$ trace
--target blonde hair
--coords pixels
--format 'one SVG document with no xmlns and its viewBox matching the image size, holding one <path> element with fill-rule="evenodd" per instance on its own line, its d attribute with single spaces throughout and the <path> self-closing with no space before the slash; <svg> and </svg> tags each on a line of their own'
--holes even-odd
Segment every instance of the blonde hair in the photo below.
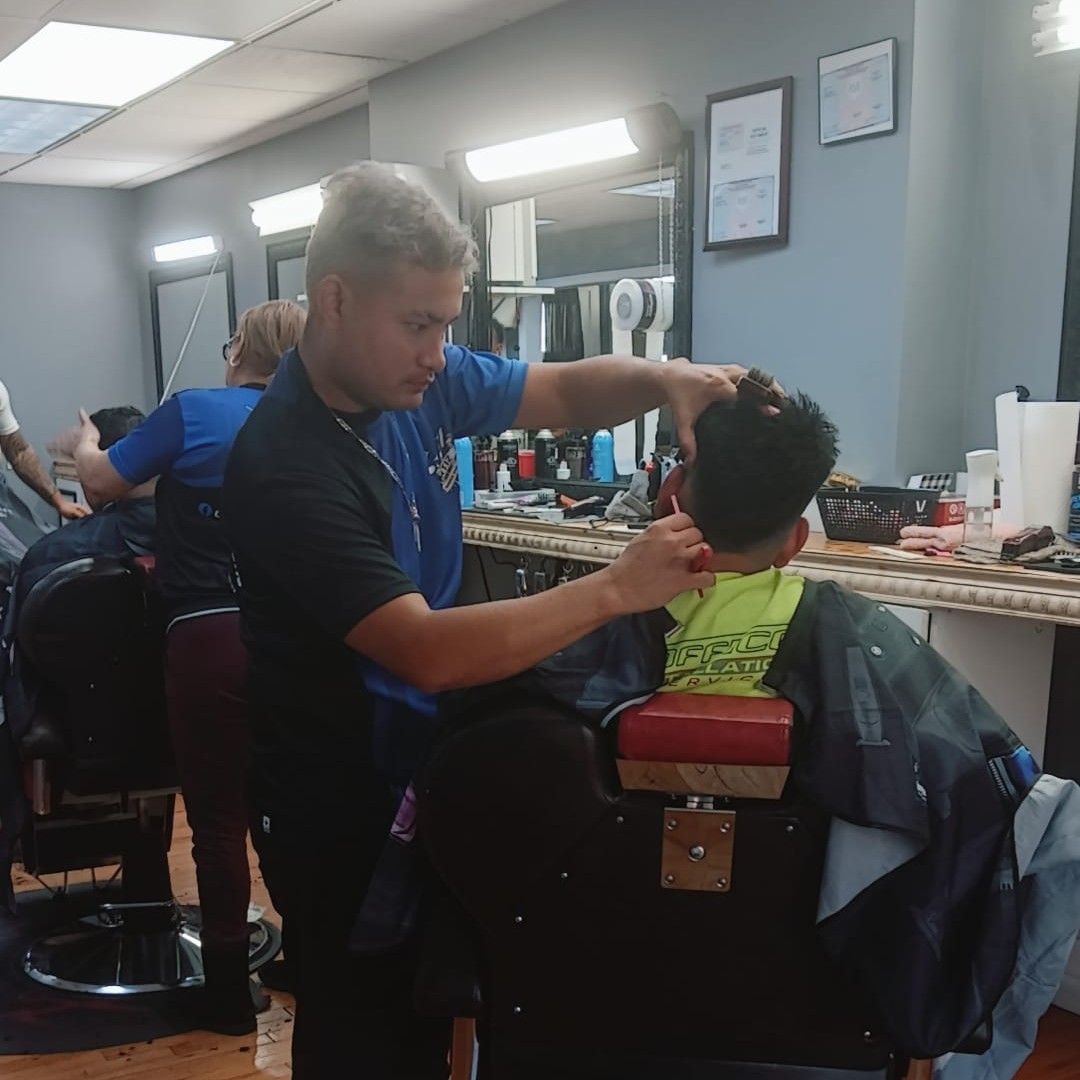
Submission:
<svg viewBox="0 0 1080 1080">
<path fill-rule="evenodd" d="M 417 265 L 432 271 L 459 269 L 469 276 L 477 264 L 477 247 L 468 229 L 448 215 L 424 188 L 400 177 L 390 168 L 370 161 L 339 170 L 325 184 L 323 208 L 307 249 L 306 284 L 308 295 L 314 297 L 317 284 L 328 275 L 342 272 L 360 280 L 381 280 L 401 263 Z"/>
<path fill-rule="evenodd" d="M 273 375 L 283 354 L 299 344 L 307 317 L 304 309 L 291 300 L 273 300 L 248 309 L 241 314 L 238 324 L 233 355 L 236 367 L 243 368 L 262 377 L 269 377 Z"/>
</svg>

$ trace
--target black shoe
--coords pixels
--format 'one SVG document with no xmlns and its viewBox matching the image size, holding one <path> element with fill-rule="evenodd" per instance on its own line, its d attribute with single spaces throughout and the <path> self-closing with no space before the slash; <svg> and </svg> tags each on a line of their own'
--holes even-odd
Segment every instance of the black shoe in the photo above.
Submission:
<svg viewBox="0 0 1080 1080">
<path fill-rule="evenodd" d="M 205 985 L 198 999 L 191 1002 L 197 1013 L 199 1027 L 225 1035 L 243 1035 L 252 1033 L 257 1029 L 255 1014 L 269 1008 L 270 998 L 249 978 L 247 942 L 243 942 L 233 946 L 204 946 L 202 952 L 205 977 Z"/>
<path fill-rule="evenodd" d="M 294 985 L 291 971 L 286 959 L 278 959 L 262 966 L 256 973 L 262 986 L 270 990 L 294 994 Z"/>
</svg>

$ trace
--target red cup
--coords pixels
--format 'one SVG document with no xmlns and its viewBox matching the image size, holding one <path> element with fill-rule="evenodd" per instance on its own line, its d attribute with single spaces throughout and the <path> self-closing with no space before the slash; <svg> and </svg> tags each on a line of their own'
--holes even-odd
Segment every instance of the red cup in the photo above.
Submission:
<svg viewBox="0 0 1080 1080">
<path fill-rule="evenodd" d="M 519 476 L 523 479 L 530 479 L 535 477 L 535 450 L 520 450 L 518 456 L 518 462 Z"/>
</svg>

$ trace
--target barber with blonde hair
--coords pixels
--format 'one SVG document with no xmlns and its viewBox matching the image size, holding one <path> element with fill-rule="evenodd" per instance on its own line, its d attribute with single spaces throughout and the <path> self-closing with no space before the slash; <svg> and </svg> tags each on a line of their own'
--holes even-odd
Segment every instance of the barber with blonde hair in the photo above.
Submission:
<svg viewBox="0 0 1080 1080">
<path fill-rule="evenodd" d="M 106 451 L 100 449 L 98 431 L 83 411 L 80 424 L 60 445 L 74 456 L 79 478 L 92 503 L 111 501 L 157 475 L 157 578 L 168 609 L 166 671 L 169 720 L 193 843 L 202 916 L 202 953 L 207 983 L 198 1019 L 200 1025 L 223 1034 L 245 1034 L 255 1030 L 255 1009 L 248 973 L 248 911 L 250 883 L 246 846 L 248 812 L 245 781 L 249 758 L 249 724 L 246 694 L 247 658 L 240 636 L 238 608 L 231 586 L 231 554 L 221 519 L 221 495 L 226 461 L 234 440 L 277 370 L 279 358 L 299 342 L 306 319 L 304 310 L 291 301 L 275 300 L 247 310 L 225 349 L 225 388 L 184 390 L 163 403 L 142 425 Z"/>
<path fill-rule="evenodd" d="M 712 401 L 733 396 L 740 369 L 606 357 L 569 364 L 524 364 L 446 343 L 447 329 L 460 315 L 465 279 L 476 259 L 473 239 L 428 194 L 381 166 L 365 163 L 332 177 L 306 257 L 310 316 L 299 348 L 290 353 L 233 450 L 225 484 L 226 522 L 237 558 L 245 636 L 252 658 L 252 716 L 255 745 L 255 840 L 272 898 L 284 918 L 285 947 L 298 996 L 292 1064 L 296 1080 L 338 1077 L 349 1060 L 366 1080 L 446 1076 L 446 1029 L 415 1016 L 411 1002 L 413 948 L 354 959 L 346 945 L 404 786 L 425 752 L 441 691 L 494 681 L 526 669 L 619 614 L 654 609 L 688 589 L 712 585 L 712 576 L 695 572 L 703 537 L 686 515 L 674 515 L 644 531 L 612 566 L 548 592 L 521 599 L 456 607 L 462 564 L 462 532 L 454 437 L 503 431 L 506 427 L 610 427 L 668 401 L 691 453 L 694 420 Z"/>
</svg>

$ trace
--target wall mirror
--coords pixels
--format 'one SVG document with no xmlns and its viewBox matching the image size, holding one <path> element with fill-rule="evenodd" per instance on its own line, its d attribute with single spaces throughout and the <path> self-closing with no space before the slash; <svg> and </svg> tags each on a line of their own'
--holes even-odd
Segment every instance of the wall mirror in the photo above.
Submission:
<svg viewBox="0 0 1080 1080">
<path fill-rule="evenodd" d="M 689 353 L 691 337 L 693 153 L 691 137 L 680 130 L 661 151 L 545 175 L 487 184 L 476 183 L 461 165 L 463 219 L 471 224 L 480 244 L 481 265 L 474 278 L 468 305 L 468 344 L 474 348 L 492 349 L 529 362 L 560 363 L 611 352 L 629 352 L 658 361 Z M 644 282 L 646 311 L 654 288 L 664 295 L 652 297 L 671 313 L 660 333 L 623 329 L 612 320 L 612 293 L 623 278 Z M 654 443 L 644 418 L 638 419 L 633 455 L 638 461 Z M 671 445 L 670 420 L 662 409 L 654 442 L 661 450 Z M 629 472 L 619 468 L 616 483 Z"/>
<path fill-rule="evenodd" d="M 222 348 L 234 331 L 237 317 L 231 256 L 227 252 L 204 259 L 189 260 L 173 268 L 153 270 L 150 274 L 150 292 L 156 379 L 159 399 L 167 391 L 171 394 L 183 389 L 217 387 L 223 384 L 225 364 Z"/>
<path fill-rule="evenodd" d="M 307 300 L 305 280 L 306 250 L 311 233 L 310 228 L 299 233 L 268 244 L 266 250 L 268 289 L 268 298 L 272 300 L 281 299 L 291 300 L 306 308 Z"/>
</svg>

